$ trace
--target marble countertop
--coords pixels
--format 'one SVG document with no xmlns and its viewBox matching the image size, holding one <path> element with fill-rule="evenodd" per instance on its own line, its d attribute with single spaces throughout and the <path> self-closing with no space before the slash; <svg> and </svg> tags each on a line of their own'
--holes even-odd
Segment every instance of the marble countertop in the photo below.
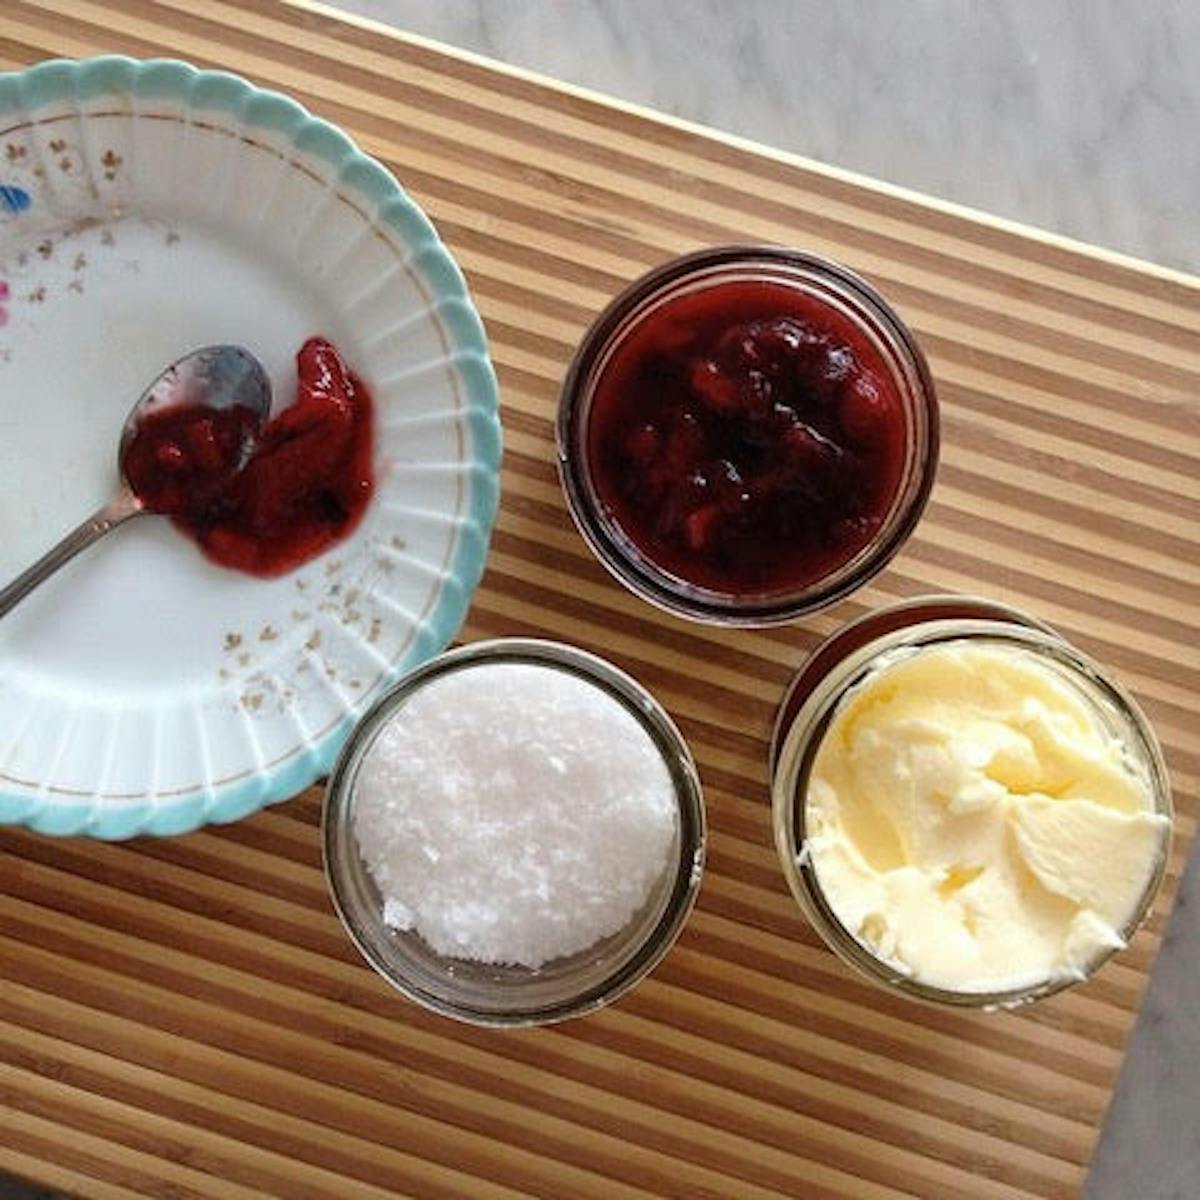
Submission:
<svg viewBox="0 0 1200 1200">
<path fill-rule="evenodd" d="M 1189 131 L 1200 127 L 1200 5 L 1188 0 L 1006 0 L 1000 5 L 954 0 L 736 0 L 334 0 L 341 8 L 506 62 L 864 174 L 1178 269 L 1200 274 L 1200 227 L 1194 205 L 1200 193 L 1200 143 Z M 1200 866 L 1197 841 L 1088 1180 L 1085 1200 L 1195 1200 L 1200 1194 Z"/>
<path fill-rule="evenodd" d="M 1200 228 L 1195 219 L 1195 199 L 1200 193 L 1200 143 L 1186 132 L 1200 121 L 1200 74 L 1194 68 L 1200 44 L 1200 6 L 1189 0 L 1005 0 L 997 5 L 946 0 L 736 0 L 331 0 L 337 7 L 619 98 L 917 190 L 1175 268 L 1200 274 Z"/>
</svg>

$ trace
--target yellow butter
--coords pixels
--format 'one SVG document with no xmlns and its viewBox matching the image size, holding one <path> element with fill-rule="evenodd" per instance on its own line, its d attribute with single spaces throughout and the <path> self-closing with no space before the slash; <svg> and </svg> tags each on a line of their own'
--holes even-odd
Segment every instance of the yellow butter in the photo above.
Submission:
<svg viewBox="0 0 1200 1200">
<path fill-rule="evenodd" d="M 1164 846 L 1169 820 L 1154 812 L 1150 782 L 1137 773 L 1085 697 L 1032 651 L 991 643 L 958 642 L 897 653 L 848 694 L 825 732 L 810 776 L 806 807 L 806 850 L 831 909 L 849 932 L 892 966 L 927 984 L 956 991 L 1006 991 L 1083 973 L 1102 951 L 1122 944 L 1121 931 L 1135 913 Z"/>
</svg>

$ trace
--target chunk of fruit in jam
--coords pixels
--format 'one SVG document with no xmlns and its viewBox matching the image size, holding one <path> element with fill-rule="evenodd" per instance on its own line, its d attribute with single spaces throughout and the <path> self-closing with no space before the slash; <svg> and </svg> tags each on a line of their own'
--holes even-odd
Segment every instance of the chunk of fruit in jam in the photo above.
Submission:
<svg viewBox="0 0 1200 1200">
<path fill-rule="evenodd" d="M 891 375 L 875 347 L 843 313 L 786 284 L 739 280 L 679 296 L 663 304 L 620 344 L 600 378 L 593 400 L 588 435 L 589 466 L 600 499 L 629 539 L 657 566 L 694 584 L 733 595 L 801 589 L 849 560 L 871 540 L 885 517 L 899 487 L 905 452 L 905 417 Z"/>
<path fill-rule="evenodd" d="M 198 405 L 182 404 L 145 414 L 125 455 L 124 470 L 135 493 L 149 511 L 180 517 L 221 506 L 237 475 L 256 444 L 256 414 L 243 406 L 217 410 Z"/>
</svg>

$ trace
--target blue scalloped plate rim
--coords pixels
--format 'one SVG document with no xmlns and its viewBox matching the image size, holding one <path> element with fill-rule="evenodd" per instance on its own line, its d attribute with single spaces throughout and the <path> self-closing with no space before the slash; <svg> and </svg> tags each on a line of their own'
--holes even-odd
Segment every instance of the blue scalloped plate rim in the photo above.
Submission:
<svg viewBox="0 0 1200 1200">
<path fill-rule="evenodd" d="M 359 149 L 345 133 L 284 94 L 259 87 L 231 72 L 202 69 L 177 59 L 138 59 L 110 54 L 86 60 L 50 59 L 18 72 L 0 72 L 0 113 L 107 94 L 172 98 L 226 111 L 251 127 L 283 134 L 301 151 L 321 159 L 377 209 L 377 219 L 405 242 L 440 311 L 454 318 L 445 322 L 466 396 L 465 412 L 474 454 L 467 508 L 455 555 L 436 606 L 418 632 L 405 657 L 389 672 L 386 687 L 446 647 L 461 627 L 482 574 L 499 504 L 499 476 L 502 442 L 497 385 L 484 328 L 460 270 L 426 215 L 385 166 Z M 43 834 L 119 840 L 145 834 L 163 836 L 183 834 L 207 825 L 229 823 L 296 795 L 327 774 L 356 720 L 349 716 L 316 742 L 279 766 L 238 783 L 139 806 L 107 806 L 96 799 L 39 798 L 0 790 L 0 825 L 21 825 Z"/>
</svg>

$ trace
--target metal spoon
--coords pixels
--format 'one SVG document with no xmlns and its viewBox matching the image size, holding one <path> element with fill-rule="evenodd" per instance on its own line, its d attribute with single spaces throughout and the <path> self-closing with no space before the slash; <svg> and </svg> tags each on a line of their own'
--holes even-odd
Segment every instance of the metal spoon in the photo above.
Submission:
<svg viewBox="0 0 1200 1200">
<path fill-rule="evenodd" d="M 119 488 L 113 497 L 30 567 L 0 591 L 0 618 L 5 615 L 48 577 L 105 534 L 131 518 L 153 512 L 135 492 L 126 475 L 126 455 L 146 415 L 177 404 L 198 405 L 217 410 L 241 406 L 253 414 L 254 428 L 260 429 L 270 411 L 271 385 L 262 366 L 251 353 L 234 345 L 218 345 L 195 350 L 169 366 L 142 395 L 126 418 L 118 447 Z"/>
</svg>

